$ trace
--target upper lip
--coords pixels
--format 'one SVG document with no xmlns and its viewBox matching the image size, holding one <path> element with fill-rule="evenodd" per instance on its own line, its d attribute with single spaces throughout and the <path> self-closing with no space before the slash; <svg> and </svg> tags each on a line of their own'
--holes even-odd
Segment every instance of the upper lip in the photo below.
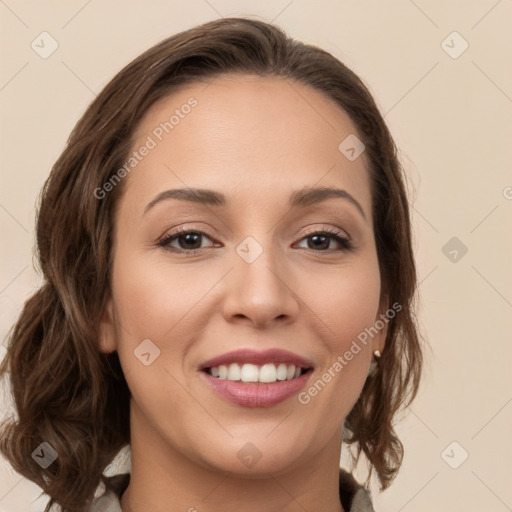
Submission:
<svg viewBox="0 0 512 512">
<path fill-rule="evenodd" d="M 281 363 L 292 364 L 297 367 L 310 368 L 313 366 L 312 362 L 298 355 L 286 350 L 278 349 L 270 349 L 263 351 L 257 351 L 250 349 L 239 349 L 221 355 L 208 360 L 201 364 L 200 369 L 201 370 L 222 365 L 228 365 L 232 363 L 237 363 L 241 364 L 248 363 L 258 365 L 263 365 L 269 363 Z"/>
</svg>

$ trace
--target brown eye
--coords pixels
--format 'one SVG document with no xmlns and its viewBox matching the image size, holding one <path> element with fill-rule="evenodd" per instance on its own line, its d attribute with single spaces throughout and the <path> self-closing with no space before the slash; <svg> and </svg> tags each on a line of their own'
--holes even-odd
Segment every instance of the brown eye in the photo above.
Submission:
<svg viewBox="0 0 512 512">
<path fill-rule="evenodd" d="M 316 252 L 331 252 L 337 249 L 333 249 L 329 250 L 332 240 L 338 243 L 342 248 L 338 250 L 347 251 L 353 248 L 349 239 L 341 234 L 341 232 L 335 231 L 324 231 L 326 230 L 310 233 L 301 240 L 308 240 L 307 248 L 315 251 Z"/>
<path fill-rule="evenodd" d="M 206 248 L 207 247 L 201 247 L 201 243 L 205 237 L 211 239 L 206 233 L 196 230 L 180 230 L 170 234 L 158 242 L 158 246 L 163 247 L 171 251 L 184 252 L 196 252 Z M 177 242 L 178 247 L 170 245 L 174 242 Z"/>
</svg>

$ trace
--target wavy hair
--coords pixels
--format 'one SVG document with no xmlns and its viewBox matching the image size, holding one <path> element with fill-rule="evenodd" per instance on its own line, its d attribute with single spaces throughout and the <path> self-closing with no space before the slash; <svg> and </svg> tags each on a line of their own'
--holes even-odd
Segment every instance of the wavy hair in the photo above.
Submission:
<svg viewBox="0 0 512 512">
<path fill-rule="evenodd" d="M 370 465 L 367 485 L 375 469 L 383 491 L 392 483 L 402 463 L 403 447 L 392 425 L 396 413 L 410 404 L 418 392 L 423 362 L 422 349 L 414 312 L 417 280 L 411 240 L 411 230 L 404 175 L 392 137 L 369 90 L 355 73 L 326 51 L 290 38 L 277 26 L 247 18 L 227 18 L 197 26 L 161 41 L 128 64 L 105 86 L 78 121 L 42 189 L 37 212 L 37 257 L 44 280 L 40 288 L 27 300 L 8 336 L 7 354 L 0 368 L 1 377 L 8 375 L 17 417 L 3 420 L 0 449 L 16 471 L 37 484 L 50 498 L 46 511 L 55 503 L 65 512 L 83 512 L 91 502 L 96 488 L 104 478 L 103 471 L 121 448 L 130 442 L 129 411 L 130 393 L 116 352 L 104 355 L 98 348 L 100 318 L 111 290 L 110 285 L 114 210 L 124 186 L 122 182 L 99 201 L 94 192 L 112 178 L 128 157 L 137 125 L 153 103 L 190 83 L 210 80 L 226 72 L 273 76 L 308 85 L 323 93 L 348 114 L 366 148 L 371 186 L 374 230 L 382 283 L 382 300 L 402 305 L 401 311 L 389 323 L 385 347 L 376 372 L 368 377 L 360 395 L 345 421 L 344 442 L 358 448 L 352 462 L 356 463 L 363 451 Z M 36 463 L 31 454 L 44 441 L 57 451 L 58 458 L 45 469 Z"/>
</svg>

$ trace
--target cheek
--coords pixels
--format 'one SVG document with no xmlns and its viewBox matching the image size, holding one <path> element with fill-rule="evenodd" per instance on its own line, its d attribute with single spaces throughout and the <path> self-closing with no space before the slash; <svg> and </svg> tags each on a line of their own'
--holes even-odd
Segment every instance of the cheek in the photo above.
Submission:
<svg viewBox="0 0 512 512">
<path fill-rule="evenodd" d="M 180 385 L 173 377 L 183 382 L 184 365 L 192 345 L 191 340 L 197 339 L 209 315 L 203 310 L 209 294 L 219 280 L 219 276 L 207 265 L 170 264 L 165 258 L 156 258 L 149 263 L 145 259 L 125 254 L 116 260 L 113 270 L 113 284 L 118 352 L 126 379 L 134 397 L 149 403 L 159 399 L 165 394 L 166 405 L 169 401 L 178 400 L 179 393 L 174 396 L 173 391 L 180 390 Z M 164 393 L 164 389 L 169 390 L 171 395 Z"/>
<path fill-rule="evenodd" d="M 184 418 L 189 415 L 190 397 L 184 390 L 182 367 L 189 347 L 190 331 L 193 327 L 193 317 L 190 313 L 197 301 L 205 293 L 203 281 L 194 273 L 194 279 L 186 279 L 187 274 L 178 268 L 172 270 L 157 264 L 143 264 L 143 259 L 126 257 L 116 260 L 113 271 L 113 284 L 118 352 L 124 375 L 134 400 L 133 406 L 136 414 L 145 418 L 151 423 L 158 418 L 164 422 L 166 435 L 183 436 L 179 425 L 193 423 L 192 419 L 178 423 L 170 420 L 177 409 L 185 412 Z M 153 428 L 159 429 L 158 425 L 154 423 Z"/>
<path fill-rule="evenodd" d="M 369 257 L 367 263 L 355 265 L 334 271 L 310 280 L 302 293 L 308 305 L 324 323 L 325 338 L 329 343 L 331 351 L 341 351 L 366 328 L 374 324 L 378 313 L 380 300 L 380 275 L 376 258 Z"/>
<path fill-rule="evenodd" d="M 316 321 L 315 330 L 322 345 L 318 348 L 325 353 L 322 366 L 318 368 L 314 379 L 309 382 L 301 401 L 311 413 L 314 409 L 322 417 L 326 418 L 325 429 L 333 428 L 351 409 L 359 397 L 366 379 L 371 352 L 372 337 L 368 335 L 369 329 L 374 326 L 378 315 L 380 300 L 380 275 L 376 258 L 369 258 L 368 264 L 355 266 L 338 271 L 318 279 L 311 286 L 304 288 L 302 293 L 308 306 L 315 314 Z M 334 410 L 339 412 L 338 416 L 331 414 Z"/>
<path fill-rule="evenodd" d="M 332 299 L 329 303 L 329 312 L 334 322 L 334 331 L 340 334 L 338 345 L 340 350 L 346 349 L 348 344 L 360 334 L 366 328 L 372 325 L 375 321 L 379 306 L 380 296 L 379 276 L 375 274 L 370 270 L 359 273 L 354 273 L 340 284 L 337 295 L 333 295 Z"/>
<path fill-rule="evenodd" d="M 171 266 L 164 261 L 151 262 L 147 264 L 142 257 L 140 260 L 127 258 L 123 261 L 119 261 L 114 270 L 113 285 L 115 292 L 115 302 L 117 307 L 118 319 L 124 325 L 132 340 L 148 338 L 158 340 L 162 343 L 171 338 L 179 344 L 179 339 L 173 334 L 188 322 L 187 316 L 207 290 L 214 285 L 215 281 L 207 271 L 196 267 L 193 272 L 180 265 Z"/>
</svg>

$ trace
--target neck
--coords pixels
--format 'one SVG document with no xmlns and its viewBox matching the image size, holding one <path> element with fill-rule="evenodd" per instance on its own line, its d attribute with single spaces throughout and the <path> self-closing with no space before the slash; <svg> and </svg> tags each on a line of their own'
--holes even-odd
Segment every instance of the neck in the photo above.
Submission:
<svg viewBox="0 0 512 512">
<path fill-rule="evenodd" d="M 131 421 L 131 452 L 132 466 L 130 482 L 121 499 L 122 512 L 141 512 L 147 510 L 154 512 L 233 512 L 241 510 L 248 512 L 259 512 L 266 510 L 285 512 L 345 512 L 341 504 L 339 494 L 339 458 L 341 451 L 342 430 L 337 431 L 315 458 L 304 461 L 282 471 L 255 475 L 251 477 L 218 471 L 186 456 L 161 437 L 145 422 L 140 419 L 132 406 Z"/>
</svg>

